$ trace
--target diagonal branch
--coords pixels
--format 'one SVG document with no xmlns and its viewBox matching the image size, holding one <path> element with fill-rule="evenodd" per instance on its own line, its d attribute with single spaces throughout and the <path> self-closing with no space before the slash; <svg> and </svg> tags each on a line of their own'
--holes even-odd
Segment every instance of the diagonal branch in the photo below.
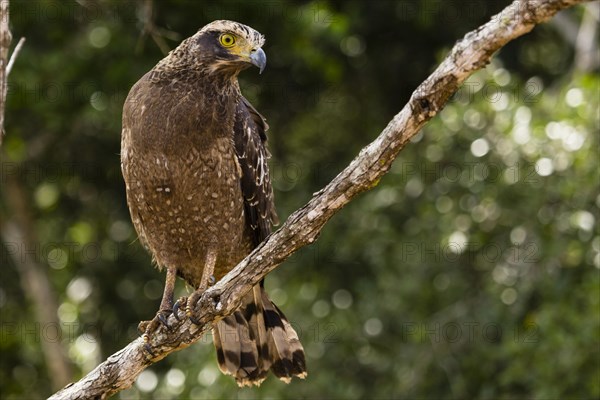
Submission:
<svg viewBox="0 0 600 400">
<path fill-rule="evenodd" d="M 279 230 L 270 236 L 221 280 L 203 294 L 195 309 L 200 325 L 196 326 L 188 320 L 179 324 L 172 315 L 168 321 L 173 328 L 169 331 L 162 326 L 153 337 L 150 345 L 154 355 L 151 359 L 145 351 L 141 337 L 110 357 L 78 382 L 68 386 L 54 395 L 51 399 L 103 398 L 131 386 L 137 377 L 145 368 L 172 353 L 186 347 L 199 340 L 215 321 L 233 312 L 238 306 L 243 296 L 264 277 L 298 249 L 315 241 L 325 223 L 338 211 L 360 193 L 372 189 L 389 169 L 396 156 L 430 119 L 436 115 L 470 75 L 487 65 L 495 52 L 510 41 L 532 30 L 535 25 L 546 21 L 559 11 L 587 0 L 524 0 L 514 2 L 484 25 L 469 33 L 455 45 L 450 53 L 435 71 L 416 90 L 407 104 L 392 120 L 375 141 L 363 148 L 357 157 L 330 183 L 320 191 L 303 207 L 292 214 Z"/>
<path fill-rule="evenodd" d="M 26 39 L 22 36 L 19 41 L 15 47 L 6 67 L 6 69 L 5 74 L 7 78 L 11 71 L 15 61 L 19 53 L 23 46 Z"/>
</svg>

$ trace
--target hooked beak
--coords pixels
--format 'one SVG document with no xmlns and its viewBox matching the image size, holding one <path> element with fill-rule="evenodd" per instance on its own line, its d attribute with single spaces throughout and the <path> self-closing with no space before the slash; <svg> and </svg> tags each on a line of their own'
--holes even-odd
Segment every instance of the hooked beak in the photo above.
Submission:
<svg viewBox="0 0 600 400">
<path fill-rule="evenodd" d="M 263 48 L 253 49 L 250 55 L 250 60 L 251 64 L 252 64 L 259 68 L 259 73 L 262 73 L 266 65 L 266 53 L 261 49 Z"/>
</svg>

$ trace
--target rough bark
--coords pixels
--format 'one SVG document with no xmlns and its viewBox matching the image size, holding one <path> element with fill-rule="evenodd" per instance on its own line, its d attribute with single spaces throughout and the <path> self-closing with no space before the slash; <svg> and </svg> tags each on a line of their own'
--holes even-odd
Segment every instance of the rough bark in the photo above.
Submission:
<svg viewBox="0 0 600 400">
<path fill-rule="evenodd" d="M 325 223 L 338 211 L 357 195 L 376 186 L 380 179 L 389 169 L 400 150 L 416 135 L 426 122 L 435 116 L 469 76 L 489 63 L 493 54 L 511 40 L 527 33 L 537 24 L 547 21 L 559 11 L 587 0 L 526 0 L 514 2 L 484 25 L 469 33 L 453 47 L 450 53 L 439 66 L 415 91 L 407 104 L 392 120 L 375 141 L 362 149 L 357 157 L 330 183 L 320 191 L 304 206 L 292 214 L 279 230 L 270 236 L 221 280 L 203 294 L 195 309 L 200 325 L 196 326 L 187 320 L 179 325 L 172 315 L 168 322 L 173 325 L 170 331 L 163 327 L 158 330 L 150 343 L 153 356 L 147 354 L 141 337 L 110 357 L 78 382 L 70 385 L 54 395 L 51 399 L 104 398 L 131 386 L 139 374 L 148 366 L 162 359 L 172 352 L 180 350 L 199 340 L 204 333 L 209 330 L 213 322 L 233 312 L 239 304 L 242 297 L 267 274 L 298 249 L 315 241 Z"/>
</svg>

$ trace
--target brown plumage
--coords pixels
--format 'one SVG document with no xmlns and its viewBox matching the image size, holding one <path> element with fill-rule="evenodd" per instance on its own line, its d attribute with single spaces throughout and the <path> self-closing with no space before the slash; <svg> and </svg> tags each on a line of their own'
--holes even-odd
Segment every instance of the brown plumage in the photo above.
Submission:
<svg viewBox="0 0 600 400">
<path fill-rule="evenodd" d="M 238 72 L 252 65 L 264 69 L 266 58 L 262 48 L 264 37 L 250 27 L 231 21 L 215 21 L 184 41 L 133 86 L 124 105 L 121 158 L 131 216 L 141 241 L 151 253 L 157 266 L 168 271 L 159 313 L 148 325 L 145 334 L 149 334 L 172 312 L 174 283 L 177 275 L 199 291 L 205 290 L 213 276 L 217 280 L 224 276 L 271 232 L 271 225 L 278 223 L 267 162 L 266 121 L 241 94 L 237 79 Z M 213 334 L 219 365 L 223 372 L 234 376 L 239 385 L 261 384 L 269 370 L 288 383 L 293 376 L 304 378 L 306 373 L 304 352 L 297 335 L 283 314 L 270 300 L 260 283 L 245 297 L 239 310 L 215 324 Z"/>
</svg>

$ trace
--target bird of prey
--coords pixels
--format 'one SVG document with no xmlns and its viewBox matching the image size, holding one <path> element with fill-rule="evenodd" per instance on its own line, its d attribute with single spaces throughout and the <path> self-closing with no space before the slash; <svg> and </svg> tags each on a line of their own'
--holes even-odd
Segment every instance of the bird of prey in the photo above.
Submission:
<svg viewBox="0 0 600 400">
<path fill-rule="evenodd" d="M 264 37 L 252 28 L 233 21 L 219 20 L 205 26 L 171 52 L 133 86 L 124 104 L 121 149 L 121 161 L 130 214 L 141 243 L 149 250 L 157 267 L 166 270 L 165 288 L 158 313 L 146 326 L 146 339 L 172 312 L 175 280 L 178 275 L 196 289 L 189 300 L 206 289 L 211 281 L 219 280 L 268 236 L 277 220 L 267 160 L 266 133 L 268 126 L 264 118 L 241 94 L 238 79 L 239 72 L 253 65 L 262 72 L 266 64 L 266 56 L 262 48 Z M 232 375 L 240 386 L 261 384 L 270 370 L 283 381 L 289 382 L 293 376 L 304 378 L 306 374 L 304 351 L 296 333 L 281 311 L 269 299 L 261 282 L 247 294 L 237 312 L 213 324 L 213 335 L 219 366 L 223 373 Z"/>
</svg>

